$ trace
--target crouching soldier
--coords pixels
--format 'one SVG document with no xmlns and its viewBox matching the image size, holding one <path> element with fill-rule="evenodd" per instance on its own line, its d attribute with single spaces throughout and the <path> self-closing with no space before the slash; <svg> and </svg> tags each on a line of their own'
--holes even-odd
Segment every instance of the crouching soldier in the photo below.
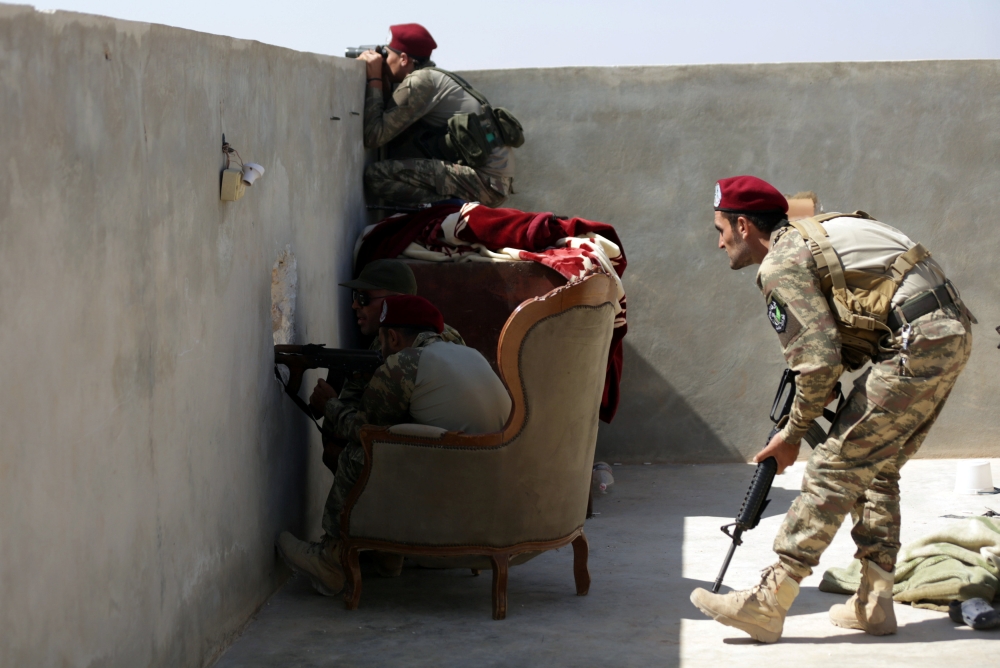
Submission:
<svg viewBox="0 0 1000 668">
<path fill-rule="evenodd" d="M 781 636 L 784 619 L 799 591 L 799 582 L 811 573 L 849 512 L 854 522 L 852 534 L 862 566 L 861 584 L 855 596 L 829 610 L 832 624 L 880 636 L 896 632 L 892 593 L 900 532 L 899 469 L 917 452 L 943 407 L 972 350 L 971 318 L 953 285 L 922 245 L 862 212 L 826 215 L 788 223 L 786 199 L 771 185 L 750 175 L 719 180 L 715 192 L 715 228 L 733 270 L 760 264 L 756 280 L 789 367 L 798 372 L 796 393 L 787 424 L 753 460 L 777 459 L 779 473 L 796 460 L 802 437 L 821 412 L 842 372 L 872 364 L 857 380 L 845 407 L 833 422 L 828 439 L 814 450 L 806 467 L 800 495 L 794 500 L 773 545 L 779 561 L 764 570 L 760 585 L 722 595 L 696 588 L 690 599 L 703 613 L 762 642 L 776 642 Z"/>
<path fill-rule="evenodd" d="M 391 40 L 381 53 L 371 49 L 358 57 L 367 63 L 367 89 L 364 116 L 364 146 L 371 149 L 386 146 L 389 159 L 371 164 L 365 171 L 365 186 L 370 197 L 401 205 L 413 205 L 455 198 L 496 207 L 503 203 L 512 191 L 514 164 L 512 149 L 523 144 L 523 132 L 519 123 L 507 109 L 492 107 L 486 99 L 460 76 L 432 66 L 430 56 L 437 44 L 427 30 L 418 24 L 391 25 Z M 398 84 L 389 99 L 386 84 Z"/>
<path fill-rule="evenodd" d="M 442 336 L 444 324 L 440 311 L 424 298 L 407 294 L 384 296 L 379 317 L 378 337 L 385 362 L 378 368 L 365 389 L 359 407 L 340 401 L 330 384 L 318 383 L 310 399 L 313 409 L 325 415 L 324 426 L 348 442 L 340 454 L 331 491 L 324 510 L 323 527 L 325 534 L 317 544 L 300 541 L 288 532 L 281 533 L 277 546 L 282 557 L 293 571 L 306 573 L 317 592 L 331 596 L 338 594 L 346 584 L 340 553 L 340 516 L 349 493 L 359 478 L 364 466 L 364 452 L 360 442 L 360 428 L 366 424 L 385 426 L 406 423 L 426 424 L 469 434 L 491 433 L 502 429 L 510 413 L 511 401 L 506 389 L 485 358 L 475 349 L 446 341 Z M 402 566 L 402 557 L 396 554 L 395 575 Z"/>
</svg>

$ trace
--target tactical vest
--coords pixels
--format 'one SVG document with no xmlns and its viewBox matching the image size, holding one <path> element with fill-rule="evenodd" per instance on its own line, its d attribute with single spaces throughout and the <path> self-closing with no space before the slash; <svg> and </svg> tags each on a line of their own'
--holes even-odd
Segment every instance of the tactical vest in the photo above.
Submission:
<svg viewBox="0 0 1000 668">
<path fill-rule="evenodd" d="M 397 145 L 412 144 L 426 157 L 470 166 L 476 168 L 486 165 L 492 151 L 503 146 L 520 147 L 524 142 L 523 127 L 509 110 L 501 107 L 493 108 L 486 98 L 457 74 L 435 67 L 424 68 L 444 74 L 452 79 L 482 106 L 482 112 L 478 114 L 459 113 L 452 116 L 444 127 L 437 127 L 418 121 L 401 138 Z M 406 149 L 396 148 L 400 152 Z"/>
<path fill-rule="evenodd" d="M 852 270 L 846 270 L 830 242 L 828 233 L 821 223 L 839 217 L 850 217 L 869 220 L 875 220 L 862 210 L 849 213 L 831 213 L 791 222 L 790 227 L 798 230 L 807 243 L 815 259 L 821 280 L 821 288 L 829 303 L 841 338 L 843 363 L 850 370 L 857 370 L 878 353 L 881 339 L 892 332 L 886 323 L 892 306 L 892 299 L 905 277 L 917 264 L 931 256 L 930 252 L 919 243 L 896 257 L 886 274 Z"/>
</svg>

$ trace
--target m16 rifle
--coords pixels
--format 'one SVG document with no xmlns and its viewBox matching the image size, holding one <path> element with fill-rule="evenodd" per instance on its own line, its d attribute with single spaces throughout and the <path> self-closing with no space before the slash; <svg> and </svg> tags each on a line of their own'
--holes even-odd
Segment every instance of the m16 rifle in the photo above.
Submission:
<svg viewBox="0 0 1000 668">
<path fill-rule="evenodd" d="M 324 368 L 329 370 L 327 381 L 340 384 L 348 377 L 357 378 L 370 377 L 383 362 L 381 352 L 371 350 L 329 349 L 323 344 L 305 344 L 303 345 L 274 345 L 274 371 L 276 377 L 283 386 L 285 391 L 293 401 L 316 425 L 322 431 L 317 421 L 317 416 L 311 408 L 298 394 L 305 370 L 309 369 Z M 290 373 L 287 383 L 283 379 L 278 365 L 285 365 Z"/>
<path fill-rule="evenodd" d="M 742 534 L 755 528 L 759 523 L 766 508 L 770 502 L 768 496 L 778 468 L 777 460 L 773 457 L 769 457 L 758 464 L 743 503 L 734 523 L 725 525 L 720 529 L 733 540 L 712 589 L 713 594 L 718 592 L 737 546 L 742 545 Z M 797 372 L 785 368 L 769 416 L 774 425 L 768 435 L 765 445 L 785 427 L 795 397 Z M 814 421 L 804 439 L 813 448 L 826 439 L 827 433 Z M 824 409 L 824 417 L 832 423 L 842 409 L 846 402 L 839 382 L 835 388 L 835 395 L 838 400 L 837 408 L 833 411 Z"/>
</svg>

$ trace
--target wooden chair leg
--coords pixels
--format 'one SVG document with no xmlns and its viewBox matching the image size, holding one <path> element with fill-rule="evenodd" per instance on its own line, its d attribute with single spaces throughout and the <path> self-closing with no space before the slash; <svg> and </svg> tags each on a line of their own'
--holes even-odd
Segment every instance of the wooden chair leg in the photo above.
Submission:
<svg viewBox="0 0 1000 668">
<path fill-rule="evenodd" d="M 499 620 L 505 619 L 507 608 L 507 591 L 508 573 L 510 554 L 491 555 L 493 574 L 492 598 L 493 610 L 493 620 Z"/>
<path fill-rule="evenodd" d="M 354 610 L 358 608 L 362 587 L 361 572 L 359 562 L 359 550 L 354 547 L 346 547 L 342 553 L 342 562 L 345 567 L 348 588 L 344 595 L 345 604 L 348 610 Z"/>
<path fill-rule="evenodd" d="M 588 594 L 591 581 L 588 567 L 589 545 L 585 534 L 581 532 L 579 536 L 573 540 L 572 545 L 574 553 L 574 575 L 577 592 L 577 595 L 582 596 Z"/>
</svg>

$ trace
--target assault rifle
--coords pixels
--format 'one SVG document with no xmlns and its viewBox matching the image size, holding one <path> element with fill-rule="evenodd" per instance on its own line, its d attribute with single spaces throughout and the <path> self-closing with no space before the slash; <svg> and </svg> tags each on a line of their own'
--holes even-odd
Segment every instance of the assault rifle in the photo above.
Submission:
<svg viewBox="0 0 1000 668">
<path fill-rule="evenodd" d="M 759 523 L 766 508 L 770 502 L 768 496 L 779 465 L 774 457 L 769 457 L 758 464 L 743 503 L 734 523 L 724 525 L 720 530 L 733 539 L 726 557 L 712 588 L 712 593 L 718 593 L 724 577 L 737 546 L 742 545 L 742 534 L 755 528 Z M 785 368 L 769 416 L 774 425 L 768 435 L 765 445 L 785 427 L 796 393 L 796 377 L 799 373 Z M 826 439 L 827 433 L 814 421 L 804 439 L 813 448 Z M 834 389 L 838 401 L 837 408 L 832 411 L 824 409 L 824 417 L 832 423 L 842 409 L 846 402 L 839 382 Z"/>
<path fill-rule="evenodd" d="M 319 427 L 316 416 L 311 408 L 298 394 L 305 369 L 325 368 L 329 370 L 327 381 L 343 380 L 349 377 L 359 377 L 370 376 L 383 362 L 381 353 L 373 350 L 329 349 L 323 344 L 306 344 L 304 345 L 275 345 L 274 372 L 276 377 L 283 386 L 285 391 L 300 409 Z M 285 365 L 289 371 L 288 381 L 284 382 L 278 365 Z"/>
</svg>

